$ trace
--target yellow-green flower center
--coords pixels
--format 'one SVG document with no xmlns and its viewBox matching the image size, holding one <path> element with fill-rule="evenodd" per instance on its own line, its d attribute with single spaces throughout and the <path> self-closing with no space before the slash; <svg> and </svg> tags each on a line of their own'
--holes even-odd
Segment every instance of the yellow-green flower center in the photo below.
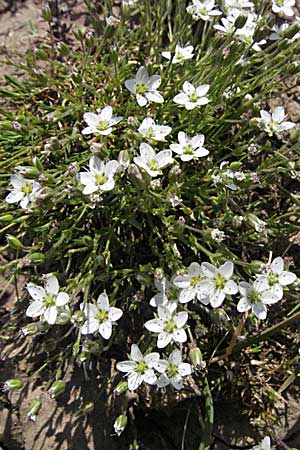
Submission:
<svg viewBox="0 0 300 450">
<path fill-rule="evenodd" d="M 190 155 L 194 153 L 194 150 L 191 144 L 187 144 L 184 149 L 184 154 L 188 154 Z"/>
<path fill-rule="evenodd" d="M 141 360 L 143 361 L 141 361 L 137 363 L 136 372 L 142 375 L 144 374 L 148 367 L 145 361 Z"/>
<path fill-rule="evenodd" d="M 107 320 L 108 318 L 108 311 L 102 310 L 101 310 L 97 313 L 96 318 L 100 323 L 101 323 Z"/>
<path fill-rule="evenodd" d="M 46 294 L 44 298 L 43 299 L 43 303 L 47 308 L 55 305 L 55 299 L 53 295 Z"/>
<path fill-rule="evenodd" d="M 177 328 L 175 323 L 171 320 L 167 322 L 166 322 L 164 327 L 164 331 L 171 334 L 172 333 L 177 329 L 175 328 Z"/>
<path fill-rule="evenodd" d="M 21 191 L 26 195 L 27 195 L 31 193 L 32 192 L 32 188 L 31 184 L 27 183 L 26 183 L 22 186 Z"/>
<path fill-rule="evenodd" d="M 141 95 L 145 95 L 146 91 L 147 93 L 147 89 L 146 85 L 145 85 L 141 83 L 139 84 L 137 84 L 136 87 L 136 92 Z"/>
<path fill-rule="evenodd" d="M 189 98 L 191 102 L 197 102 L 198 98 L 197 94 L 195 92 L 191 94 Z"/>
<path fill-rule="evenodd" d="M 226 281 L 224 277 L 220 274 L 217 274 L 214 279 L 215 285 L 216 288 L 219 289 L 224 289 L 225 285 L 226 285 Z"/>
<path fill-rule="evenodd" d="M 152 159 L 148 164 L 149 169 L 152 170 L 158 170 L 157 161 L 154 159 Z"/>
<path fill-rule="evenodd" d="M 178 374 L 178 367 L 175 365 L 171 363 L 170 363 L 167 369 L 167 374 L 169 378 L 172 378 Z"/>
<path fill-rule="evenodd" d="M 249 295 L 249 300 L 251 304 L 255 304 L 260 302 L 260 295 L 257 291 L 253 289 L 253 291 L 252 289 Z"/>
<path fill-rule="evenodd" d="M 268 276 L 268 282 L 270 286 L 274 286 L 274 285 L 278 284 L 279 280 L 279 279 L 278 275 L 273 272 L 271 272 Z"/>
<path fill-rule="evenodd" d="M 96 176 L 95 174 L 95 179 L 98 185 L 104 185 L 107 180 L 108 179 L 106 175 L 102 174 L 97 174 Z"/>
<path fill-rule="evenodd" d="M 191 278 L 190 282 L 191 286 L 195 288 L 199 283 L 201 281 L 201 277 L 198 275 L 196 275 L 192 277 Z"/>
<path fill-rule="evenodd" d="M 101 119 L 98 123 L 97 128 L 101 131 L 103 131 L 107 129 L 108 127 L 108 125 L 106 121 L 102 120 Z"/>
<path fill-rule="evenodd" d="M 146 134 L 148 138 L 152 138 L 154 134 L 153 129 L 149 127 L 146 132 Z"/>
<path fill-rule="evenodd" d="M 178 60 L 181 60 L 183 57 L 182 53 L 179 53 L 179 52 L 175 54 L 175 58 Z"/>
</svg>

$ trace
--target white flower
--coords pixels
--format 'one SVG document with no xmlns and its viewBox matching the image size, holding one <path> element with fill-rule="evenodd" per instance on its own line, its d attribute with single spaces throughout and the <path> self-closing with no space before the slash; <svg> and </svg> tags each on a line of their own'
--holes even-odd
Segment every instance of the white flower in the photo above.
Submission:
<svg viewBox="0 0 300 450">
<path fill-rule="evenodd" d="M 209 153 L 209 151 L 203 147 L 204 142 L 205 138 L 204 135 L 197 135 L 193 137 L 188 137 L 185 132 L 180 131 L 178 134 L 178 138 L 179 144 L 171 144 L 170 147 L 171 150 L 180 155 L 180 159 L 183 161 L 189 161 L 195 158 L 207 156 Z"/>
<path fill-rule="evenodd" d="M 198 20 L 201 19 L 205 21 L 209 20 L 214 16 L 220 15 L 222 14 L 219 10 L 215 9 L 215 0 L 204 0 L 203 2 L 199 0 L 192 0 L 192 4 L 187 7 L 186 10 L 189 14 L 191 14 L 194 20 Z"/>
<path fill-rule="evenodd" d="M 284 23 L 280 25 L 274 24 L 272 28 L 273 32 L 270 34 L 269 39 L 272 40 L 280 40 L 282 37 L 282 33 L 283 33 L 291 26 L 287 23 Z"/>
<path fill-rule="evenodd" d="M 285 15 L 290 17 L 294 15 L 293 6 L 295 6 L 295 0 L 272 0 L 272 11 L 275 13 L 281 13 Z"/>
<path fill-rule="evenodd" d="M 112 106 L 105 106 L 102 111 L 98 114 L 93 113 L 89 112 L 85 113 L 83 117 L 88 126 L 82 130 L 82 134 L 86 135 L 89 134 L 96 133 L 94 134 L 109 135 L 112 131 L 112 127 L 121 121 L 123 117 L 120 116 L 116 117 L 112 117 L 113 111 Z"/>
<path fill-rule="evenodd" d="M 172 128 L 168 126 L 164 126 L 156 124 L 154 120 L 148 117 L 143 120 L 143 121 L 138 129 L 139 133 L 146 138 L 158 141 L 163 141 L 168 134 L 172 131 Z"/>
<path fill-rule="evenodd" d="M 172 55 L 170 51 L 166 51 L 162 52 L 162 56 L 167 59 L 172 61 L 171 62 L 174 64 L 183 62 L 185 60 L 193 58 L 194 54 L 193 53 L 194 47 L 191 45 L 184 47 L 177 45 L 176 44 L 175 51 L 173 58 Z"/>
<path fill-rule="evenodd" d="M 176 314 L 175 311 L 177 304 L 174 302 L 170 302 L 164 306 L 158 306 L 158 318 L 153 319 L 146 322 L 144 326 L 148 330 L 155 333 L 158 333 L 157 347 L 162 348 L 166 347 L 169 343 L 173 341 L 181 343 L 187 341 L 187 336 L 185 331 L 183 328 L 188 318 L 188 313 L 183 311 Z"/>
<path fill-rule="evenodd" d="M 135 78 L 133 79 L 126 80 L 125 83 L 126 88 L 132 93 L 136 95 L 136 99 L 139 106 L 145 106 L 149 102 L 162 103 L 165 101 L 161 95 L 157 90 L 161 83 L 161 77 L 158 75 L 149 76 L 146 68 L 142 66 L 138 70 Z"/>
<path fill-rule="evenodd" d="M 260 110 L 260 118 L 256 119 L 258 122 L 259 126 L 271 136 L 275 133 L 280 133 L 284 131 L 288 130 L 294 127 L 295 123 L 287 121 L 284 121 L 286 115 L 285 114 L 284 107 L 280 106 L 275 108 L 273 112 L 270 113 L 264 110 Z"/>
<path fill-rule="evenodd" d="M 114 307 L 110 307 L 108 298 L 107 294 L 104 292 L 98 296 L 97 305 L 91 303 L 87 303 L 84 307 L 82 303 L 81 308 L 86 316 L 86 320 L 82 327 L 81 331 L 83 335 L 95 333 L 93 332 L 98 331 L 104 339 L 110 339 L 112 332 L 112 326 L 116 321 L 120 319 L 123 313 L 121 309 Z"/>
<path fill-rule="evenodd" d="M 21 208 L 26 209 L 29 203 L 33 203 L 38 196 L 41 185 L 37 182 L 33 180 L 26 179 L 21 176 L 17 174 L 13 174 L 10 178 L 10 182 L 12 183 L 13 187 L 11 191 L 6 197 L 6 202 L 11 203 L 15 203 L 20 202 Z"/>
<path fill-rule="evenodd" d="M 292 284 L 296 280 L 297 276 L 292 272 L 284 271 L 284 260 L 280 257 L 278 257 L 273 260 L 274 261 L 266 266 L 266 274 L 258 277 L 258 280 L 261 276 L 263 278 L 267 277 L 268 284 L 271 292 L 278 297 L 279 301 L 283 296 L 283 287 Z"/>
<path fill-rule="evenodd" d="M 205 296 L 199 286 L 200 281 L 204 278 L 204 274 L 201 267 L 197 262 L 192 262 L 189 267 L 187 275 L 180 275 L 175 277 L 173 281 L 174 285 L 180 289 L 179 300 L 180 303 L 186 303 L 196 298 L 204 304 L 207 305 L 209 302 L 206 295 Z"/>
<path fill-rule="evenodd" d="M 176 301 L 177 299 L 178 294 L 178 290 L 174 285 L 173 283 L 169 281 L 164 277 L 163 276 L 159 278 L 155 278 L 155 285 L 159 293 L 155 294 L 150 300 L 150 305 L 154 307 L 163 306 L 164 306 L 170 301 Z"/>
<path fill-rule="evenodd" d="M 143 169 L 152 177 L 156 177 L 161 173 L 161 169 L 165 167 L 173 162 L 172 154 L 171 150 L 163 150 L 156 154 L 152 147 L 146 143 L 142 143 L 140 146 L 140 156 L 138 156 L 133 158 L 134 163 Z"/>
<path fill-rule="evenodd" d="M 216 228 L 211 231 L 211 238 L 217 242 L 219 243 L 223 241 L 226 237 L 225 233 L 217 228 Z"/>
<path fill-rule="evenodd" d="M 236 28 L 235 26 L 236 16 L 230 15 L 229 15 L 225 18 L 221 18 L 221 21 L 222 25 L 217 24 L 213 26 L 213 28 L 225 34 L 230 35 L 234 33 Z"/>
<path fill-rule="evenodd" d="M 157 381 L 157 387 L 160 388 L 164 387 L 170 384 L 176 389 L 179 390 L 183 387 L 183 377 L 191 375 L 192 371 L 192 366 L 188 363 L 182 363 L 182 356 L 180 350 L 174 349 L 170 355 L 168 361 L 164 360 L 154 361 L 154 368 L 161 374 Z"/>
<path fill-rule="evenodd" d="M 156 385 L 157 378 L 153 369 L 153 365 L 155 361 L 159 360 L 159 353 L 154 352 L 147 355 L 143 356 L 139 348 L 135 343 L 131 347 L 130 359 L 126 361 L 118 362 L 116 366 L 118 370 L 127 374 L 128 378 L 128 388 L 133 391 L 137 389 L 143 382 L 145 382 L 151 385 Z"/>
<path fill-rule="evenodd" d="M 37 317 L 42 316 L 46 322 L 53 325 L 56 321 L 58 313 L 58 308 L 65 306 L 69 301 L 69 295 L 63 292 L 59 292 L 59 285 L 56 276 L 52 275 L 48 275 L 46 283 L 44 288 L 30 283 L 27 285 L 27 289 L 30 295 L 34 300 L 34 302 L 30 304 L 26 311 L 26 315 L 33 318 Z"/>
<path fill-rule="evenodd" d="M 135 4 L 140 0 L 122 0 L 122 5 L 123 5 L 131 6 Z"/>
<path fill-rule="evenodd" d="M 268 281 L 266 277 L 262 278 L 263 277 L 256 279 L 252 285 L 246 282 L 239 282 L 239 290 L 243 297 L 239 301 L 237 307 L 237 311 L 242 312 L 248 311 L 251 309 L 257 318 L 264 320 L 267 315 L 267 309 L 266 305 L 271 304 L 277 303 L 279 300 L 277 296 L 272 293 L 269 289 Z"/>
<path fill-rule="evenodd" d="M 238 10 L 240 11 L 247 8 L 252 8 L 254 7 L 254 3 L 250 1 L 246 0 L 223 0 L 223 2 L 222 2 L 224 10 L 227 11 L 227 15 L 232 10 Z"/>
<path fill-rule="evenodd" d="M 100 160 L 97 156 L 92 156 L 89 161 L 89 169 L 85 172 L 80 172 L 78 175 L 79 182 L 84 185 L 83 194 L 91 194 L 97 191 L 108 191 L 113 189 L 115 183 L 113 178 L 116 172 L 118 167 L 118 163 L 116 160 L 112 160 L 105 163 Z"/>
<path fill-rule="evenodd" d="M 266 43 L 266 40 L 264 39 L 258 42 L 254 42 L 253 40 L 253 36 L 257 27 L 257 21 L 258 17 L 256 13 L 252 12 L 248 12 L 250 13 L 246 13 L 247 17 L 247 19 L 246 23 L 243 28 L 240 28 L 236 30 L 235 34 L 238 38 L 240 40 L 244 42 L 248 45 L 252 47 L 253 50 L 257 51 L 261 51 L 261 47 L 260 46 Z M 238 16 L 239 13 L 236 11 L 232 11 L 232 14 Z"/>
<path fill-rule="evenodd" d="M 186 109 L 191 110 L 198 106 L 205 105 L 210 101 L 205 96 L 210 88 L 209 84 L 205 84 L 200 86 L 196 88 L 189 82 L 184 82 L 183 87 L 183 92 L 176 95 L 173 99 L 175 103 L 185 106 Z"/>
<path fill-rule="evenodd" d="M 263 441 L 258 445 L 253 447 L 253 450 L 271 450 L 271 441 L 269 436 L 268 436 L 263 439 Z"/>
<path fill-rule="evenodd" d="M 119 18 L 112 15 L 111 15 L 107 17 L 106 18 L 105 20 L 107 25 L 110 26 L 117 27 L 121 22 L 121 20 Z"/>
<path fill-rule="evenodd" d="M 213 308 L 218 308 L 223 302 L 227 294 L 228 295 L 235 295 L 238 291 L 238 287 L 235 282 L 230 278 L 233 274 L 234 266 L 232 262 L 228 261 L 222 265 L 218 268 L 211 264 L 207 262 L 202 263 L 201 268 L 203 273 L 206 278 L 200 281 L 199 285 L 199 289 L 208 297 L 210 303 Z"/>
</svg>

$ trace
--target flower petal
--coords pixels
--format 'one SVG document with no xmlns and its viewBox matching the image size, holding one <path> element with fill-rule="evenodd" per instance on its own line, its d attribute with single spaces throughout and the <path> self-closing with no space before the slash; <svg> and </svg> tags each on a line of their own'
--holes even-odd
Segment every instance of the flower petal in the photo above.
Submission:
<svg viewBox="0 0 300 450">
<path fill-rule="evenodd" d="M 61 292 L 57 295 L 55 303 L 57 307 L 65 306 L 69 301 L 69 295 L 67 293 Z"/>
<path fill-rule="evenodd" d="M 132 391 L 136 390 L 142 383 L 143 379 L 141 375 L 135 371 L 131 373 L 130 374 L 128 377 L 128 389 Z"/>
<path fill-rule="evenodd" d="M 143 377 L 144 381 L 149 384 L 151 385 L 155 385 L 157 380 L 157 376 L 155 374 L 153 369 L 147 369 L 144 374 Z"/>
<path fill-rule="evenodd" d="M 45 290 L 48 294 L 56 296 L 58 294 L 59 290 L 59 284 L 57 279 L 56 276 L 52 275 L 51 275 L 47 277 L 47 280 L 45 286 Z"/>
<path fill-rule="evenodd" d="M 33 318 L 36 317 L 40 317 L 38 316 L 42 315 L 45 310 L 45 307 L 41 301 L 37 300 L 34 301 L 34 302 L 29 305 L 26 311 L 26 315 Z"/>
<path fill-rule="evenodd" d="M 44 313 L 44 317 L 45 321 L 49 323 L 51 325 L 55 323 L 57 316 L 57 311 L 56 306 L 52 306 L 48 308 L 47 308 Z"/>
<path fill-rule="evenodd" d="M 112 323 L 108 320 L 105 321 L 99 324 L 99 326 L 98 330 L 102 337 L 107 340 L 111 337 L 112 333 Z"/>
<path fill-rule="evenodd" d="M 158 336 L 157 343 L 157 347 L 159 348 L 163 348 L 167 346 L 171 341 L 172 339 L 172 335 L 166 332 L 161 332 Z"/>
<path fill-rule="evenodd" d="M 97 300 L 97 304 L 99 308 L 100 309 L 104 311 L 108 311 L 109 309 L 109 300 L 107 295 L 106 292 L 104 292 L 100 294 Z"/>
<path fill-rule="evenodd" d="M 234 267 L 233 263 L 230 261 L 228 261 L 221 265 L 219 269 L 219 273 L 227 280 L 231 277 L 233 273 Z"/>
<path fill-rule="evenodd" d="M 117 363 L 116 366 L 117 369 L 122 372 L 130 373 L 134 371 L 136 367 L 136 362 L 128 360 L 129 361 L 122 361 Z"/>
<path fill-rule="evenodd" d="M 115 307 L 111 307 L 109 310 L 108 315 L 108 319 L 113 322 L 117 321 L 118 320 L 122 317 L 123 313 L 124 312 L 120 309 Z"/>
<path fill-rule="evenodd" d="M 43 287 L 34 285 L 32 284 L 28 284 L 26 288 L 30 295 L 34 300 L 40 300 L 40 301 L 45 297 L 46 293 Z"/>
<path fill-rule="evenodd" d="M 132 344 L 131 349 L 131 351 L 130 356 L 132 360 L 138 362 L 143 360 L 143 356 L 139 348 L 136 344 Z"/>
</svg>

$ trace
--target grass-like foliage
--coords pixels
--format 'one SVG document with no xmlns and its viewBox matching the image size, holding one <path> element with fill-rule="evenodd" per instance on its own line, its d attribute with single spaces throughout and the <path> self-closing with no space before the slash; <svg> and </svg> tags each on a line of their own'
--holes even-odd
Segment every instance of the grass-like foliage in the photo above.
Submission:
<svg viewBox="0 0 300 450">
<path fill-rule="evenodd" d="M 223 2 L 150 1 L 124 2 L 113 17 L 110 1 L 100 8 L 94 1 L 86 1 L 94 31 L 74 29 L 74 38 L 70 43 L 57 41 L 54 31 L 54 13 L 49 3 L 42 13 L 49 26 L 49 41 L 29 52 L 19 68 L 22 74 L 19 78 L 6 77 L 6 86 L 1 89 L 0 132 L 1 201 L 0 207 L 2 274 L 9 282 L 25 276 L 27 288 L 19 292 L 14 322 L 31 340 L 32 350 L 42 342 L 49 342 L 49 349 L 37 369 L 47 369 L 53 396 L 64 392 L 64 376 L 75 363 L 95 377 L 98 371 L 92 368 L 93 361 L 117 361 L 114 384 L 119 392 L 136 391 L 142 399 L 150 395 L 158 409 L 162 393 L 167 397 L 178 391 L 194 398 L 205 398 L 200 449 L 209 448 L 213 418 L 212 397 L 220 390 L 228 391 L 229 368 L 237 390 L 250 401 L 257 395 L 266 402 L 255 409 L 265 413 L 271 400 L 268 391 L 255 390 L 245 379 L 249 349 L 264 358 L 262 342 L 274 333 L 284 342 L 284 333 L 299 316 L 297 295 L 297 271 L 293 240 L 299 231 L 299 130 L 287 115 L 279 96 L 297 82 L 300 48 L 297 23 L 292 22 L 290 2 Z M 296 345 L 291 338 L 285 369 L 294 370 Z M 115 432 L 120 435 L 126 424 L 126 407 L 115 424 Z M 278 388 L 285 380 L 283 371 L 274 375 Z M 240 365 L 230 365 L 237 353 Z M 277 99 L 278 108 L 270 105 L 270 99 Z"/>
</svg>

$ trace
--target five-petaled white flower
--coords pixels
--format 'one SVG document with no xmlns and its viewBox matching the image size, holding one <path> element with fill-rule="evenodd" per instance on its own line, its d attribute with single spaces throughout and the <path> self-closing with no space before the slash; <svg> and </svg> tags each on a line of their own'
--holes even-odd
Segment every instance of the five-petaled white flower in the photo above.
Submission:
<svg viewBox="0 0 300 450">
<path fill-rule="evenodd" d="M 15 203 L 20 202 L 21 208 L 26 209 L 29 204 L 34 202 L 37 197 L 41 188 L 41 184 L 33 180 L 26 179 L 21 176 L 17 174 L 13 174 L 10 178 L 10 182 L 12 183 L 13 187 L 11 191 L 6 197 L 6 202 L 11 203 Z"/>
<path fill-rule="evenodd" d="M 179 303 L 187 303 L 196 298 L 204 304 L 206 305 L 210 302 L 207 297 L 200 288 L 199 282 L 204 278 L 204 274 L 201 267 L 199 263 L 194 262 L 190 264 L 188 270 L 188 274 L 184 275 L 179 275 L 175 277 L 173 281 L 174 285 L 180 289 L 179 298 Z"/>
<path fill-rule="evenodd" d="M 266 277 L 256 279 L 252 286 L 250 283 L 244 282 L 239 282 L 239 290 L 242 296 L 238 303 L 237 308 L 239 312 L 245 312 L 251 309 L 257 318 L 264 320 L 267 315 L 267 309 L 266 305 L 277 303 L 280 299 L 275 294 L 270 291 L 269 285 Z"/>
<path fill-rule="evenodd" d="M 141 135 L 149 139 L 155 140 L 157 141 L 161 141 L 165 140 L 165 138 L 172 130 L 172 128 L 168 126 L 160 125 L 156 124 L 154 120 L 152 118 L 148 117 L 142 121 L 142 122 L 138 130 Z"/>
<path fill-rule="evenodd" d="M 85 172 L 80 172 L 78 175 L 79 182 L 84 185 L 83 194 L 91 194 L 97 191 L 108 191 L 113 189 L 115 183 L 113 178 L 116 172 L 118 167 L 118 163 L 116 160 L 112 160 L 105 163 L 100 160 L 97 156 L 92 156 L 89 161 L 89 169 Z"/>
<path fill-rule="evenodd" d="M 179 349 L 174 349 L 169 356 L 168 360 L 159 360 L 154 362 L 154 368 L 161 374 L 157 381 L 157 387 L 162 388 L 171 384 L 174 388 L 178 390 L 182 389 L 183 385 L 183 377 L 191 375 L 192 371 L 192 366 L 188 363 L 182 362 L 182 357 L 181 353 Z"/>
<path fill-rule="evenodd" d="M 281 13 L 285 15 L 290 17 L 294 15 L 293 7 L 295 6 L 295 0 L 272 0 L 272 11 L 275 13 Z"/>
<path fill-rule="evenodd" d="M 134 163 L 143 169 L 152 177 L 156 177 L 161 173 L 161 169 L 165 167 L 173 162 L 172 154 L 171 150 L 163 150 L 156 154 L 152 147 L 146 143 L 142 143 L 140 146 L 140 156 L 139 156 L 133 158 Z"/>
<path fill-rule="evenodd" d="M 188 318 L 188 313 L 183 311 L 176 314 L 175 311 L 177 306 L 176 302 L 170 302 L 163 306 L 158 306 L 158 317 L 154 319 L 147 321 L 144 326 L 148 330 L 155 333 L 158 333 L 157 347 L 162 348 L 166 347 L 169 343 L 173 341 L 181 343 L 187 341 L 187 336 L 185 331 L 183 328 Z"/>
<path fill-rule="evenodd" d="M 180 155 L 180 159 L 183 161 L 189 161 L 195 158 L 203 157 L 208 155 L 209 151 L 203 147 L 204 142 L 205 138 L 204 135 L 197 135 L 193 137 L 188 137 L 185 132 L 180 131 L 178 134 L 178 138 L 179 144 L 171 144 L 170 147 L 171 150 Z"/>
<path fill-rule="evenodd" d="M 200 290 L 207 296 L 212 307 L 216 308 L 220 307 L 224 300 L 227 295 L 235 295 L 238 291 L 238 285 L 230 278 L 233 274 L 234 266 L 232 262 L 228 261 L 222 265 L 218 268 L 211 264 L 207 262 L 202 263 L 201 267 L 205 277 L 205 279 L 201 280 L 199 284 Z"/>
<path fill-rule="evenodd" d="M 183 62 L 185 60 L 193 58 L 194 54 L 193 53 L 194 48 L 191 44 L 185 47 L 181 47 L 180 45 L 176 45 L 175 50 L 173 57 L 172 58 L 172 54 L 170 51 L 166 51 L 162 52 L 162 56 L 167 59 L 172 61 L 171 62 L 174 64 Z"/>
<path fill-rule="evenodd" d="M 253 450 L 271 450 L 271 441 L 269 436 L 266 436 L 261 443 L 253 447 Z"/>
<path fill-rule="evenodd" d="M 209 102 L 208 98 L 205 96 L 210 88 L 209 84 L 200 85 L 199 87 L 195 88 L 192 84 L 188 82 L 183 82 L 183 91 L 175 96 L 173 100 L 176 103 L 184 106 L 186 109 L 191 110 L 198 106 L 205 105 Z"/>
<path fill-rule="evenodd" d="M 95 333 L 93 332 L 98 331 L 104 339 L 110 339 L 112 332 L 112 326 L 116 321 L 120 319 L 123 313 L 121 309 L 114 307 L 110 307 L 108 298 L 107 294 L 104 292 L 98 296 L 97 305 L 88 302 L 85 306 L 82 303 L 81 308 L 86 316 L 86 320 L 82 327 L 81 331 L 83 335 Z"/>
<path fill-rule="evenodd" d="M 153 75 L 149 77 L 148 73 L 146 68 L 142 66 L 138 70 L 135 78 L 126 80 L 125 83 L 126 88 L 132 93 L 136 95 L 136 99 L 139 106 L 146 106 L 148 102 L 162 103 L 165 101 L 161 95 L 157 90 L 161 83 L 161 77 L 158 75 Z"/>
<path fill-rule="evenodd" d="M 112 127 L 117 124 L 124 118 L 120 116 L 116 117 L 112 117 L 113 111 L 112 106 L 105 106 L 99 114 L 88 112 L 84 114 L 84 119 L 88 126 L 82 130 L 82 134 L 86 134 L 84 135 L 95 133 L 95 134 L 108 135 L 112 132 Z"/>
<path fill-rule="evenodd" d="M 48 275 L 46 279 L 46 283 L 44 288 L 30 283 L 26 287 L 30 295 L 34 300 L 34 302 L 30 304 L 26 311 L 26 315 L 33 318 L 43 316 L 44 320 L 50 324 L 54 324 L 56 321 L 58 313 L 58 308 L 64 307 L 69 302 L 69 298 L 68 294 L 63 292 L 59 292 L 59 284 L 56 276 L 52 275 Z"/>
<path fill-rule="evenodd" d="M 192 4 L 187 7 L 186 10 L 189 14 L 191 14 L 194 20 L 198 20 L 201 19 L 205 21 L 212 19 L 212 17 L 217 16 L 222 14 L 220 10 L 214 9 L 216 5 L 215 4 L 215 0 L 206 0 L 202 1 L 198 0 L 192 0 Z"/>
<path fill-rule="evenodd" d="M 294 127 L 295 123 L 288 121 L 284 121 L 286 115 L 285 114 L 284 107 L 276 107 L 273 112 L 270 113 L 264 110 L 260 110 L 260 118 L 256 119 L 258 122 L 259 126 L 271 136 L 275 133 L 280 133 L 284 131 L 288 130 Z"/>
<path fill-rule="evenodd" d="M 268 284 L 271 292 L 277 296 L 280 301 L 283 296 L 283 287 L 292 284 L 296 280 L 297 276 L 292 272 L 284 271 L 284 261 L 282 257 L 278 257 L 273 260 L 274 261 L 266 266 L 266 274 L 258 275 L 258 279 L 267 277 Z"/>
<path fill-rule="evenodd" d="M 143 356 L 139 348 L 135 343 L 131 347 L 130 359 L 126 361 L 118 362 L 116 366 L 118 370 L 127 374 L 128 378 L 128 388 L 133 391 L 137 389 L 143 382 L 145 382 L 151 385 L 155 385 L 157 380 L 153 367 L 154 362 L 159 360 L 159 353 L 156 352 L 150 353 L 145 356 Z"/>
</svg>

